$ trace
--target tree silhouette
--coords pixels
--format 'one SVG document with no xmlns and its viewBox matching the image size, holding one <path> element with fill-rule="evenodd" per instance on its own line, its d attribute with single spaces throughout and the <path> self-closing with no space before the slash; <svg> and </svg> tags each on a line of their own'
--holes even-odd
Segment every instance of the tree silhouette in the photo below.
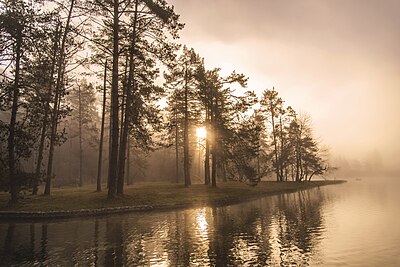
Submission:
<svg viewBox="0 0 400 267">
<path fill-rule="evenodd" d="M 195 76 L 197 68 L 199 67 L 202 61 L 193 49 L 188 49 L 185 45 L 180 56 L 177 60 L 175 64 L 169 66 L 169 73 L 164 75 L 166 80 L 166 85 L 171 88 L 173 88 L 173 93 L 171 96 L 169 103 L 173 105 L 174 117 L 176 130 L 175 134 L 177 135 L 179 127 L 178 124 L 179 119 L 177 114 L 182 114 L 183 140 L 183 162 L 185 187 L 191 186 L 190 169 L 189 133 L 191 124 L 193 125 L 195 120 L 199 117 L 199 104 L 197 98 L 197 81 Z M 176 145 L 178 142 L 178 137 L 176 140 Z"/>
</svg>

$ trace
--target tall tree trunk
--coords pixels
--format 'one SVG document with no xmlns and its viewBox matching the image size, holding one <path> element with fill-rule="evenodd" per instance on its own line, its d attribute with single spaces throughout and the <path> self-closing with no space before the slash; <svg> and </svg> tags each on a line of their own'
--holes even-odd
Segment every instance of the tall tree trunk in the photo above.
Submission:
<svg viewBox="0 0 400 267">
<path fill-rule="evenodd" d="M 120 136 L 119 143 L 122 144 L 123 135 L 122 130 L 124 127 L 124 122 L 126 107 L 126 98 L 127 90 L 128 76 L 127 78 L 129 59 L 129 55 L 130 54 L 126 53 L 125 61 L 125 65 L 123 83 L 122 90 L 121 109 L 120 116 L 121 114 L 120 121 L 120 126 L 121 132 Z"/>
<path fill-rule="evenodd" d="M 220 173 L 221 171 L 222 180 L 223 182 L 227 182 L 226 171 L 225 161 L 223 160 L 221 161 L 220 162 Z"/>
<path fill-rule="evenodd" d="M 128 80 L 126 88 L 126 108 L 124 121 L 123 128 L 121 131 L 122 136 L 121 140 L 121 144 L 119 154 L 118 178 L 117 187 L 117 194 L 123 194 L 124 182 L 125 169 L 126 155 L 127 145 L 130 123 L 131 125 L 133 103 L 132 105 L 133 98 L 133 94 L 135 90 L 135 76 L 134 78 L 135 71 L 134 52 L 135 54 L 136 38 L 137 17 L 138 9 L 138 0 L 135 0 L 135 7 L 133 28 L 129 53 L 129 69 Z"/>
<path fill-rule="evenodd" d="M 270 107 L 272 122 L 272 127 L 273 139 L 274 147 L 275 165 L 275 170 L 278 182 L 281 181 L 280 176 L 279 164 L 278 155 L 277 141 L 276 134 L 275 119 L 274 121 L 275 116 L 274 107 L 272 106 L 272 102 L 270 102 Z"/>
<path fill-rule="evenodd" d="M 59 57 L 57 67 L 57 78 L 55 91 L 53 112 L 52 117 L 50 142 L 48 163 L 47 170 L 46 179 L 46 183 L 44 195 L 50 195 L 51 184 L 54 150 L 54 148 L 57 131 L 58 120 L 59 102 L 61 90 L 62 82 L 63 64 L 65 53 L 65 47 L 71 18 L 73 9 L 76 0 L 71 0 L 71 3 L 66 24 L 62 39 Z"/>
<path fill-rule="evenodd" d="M 82 86 L 78 85 L 78 95 L 79 113 L 79 118 L 78 122 L 79 128 L 79 187 L 82 187 L 83 185 L 83 178 L 82 174 L 83 168 L 83 158 L 82 139 L 82 111 L 81 92 L 81 87 Z"/>
<path fill-rule="evenodd" d="M 108 198 L 111 199 L 115 197 L 117 186 L 117 171 L 118 167 L 119 129 L 118 116 L 119 112 L 118 101 L 118 87 L 119 69 L 118 71 L 119 63 L 119 14 L 119 0 L 114 0 L 113 21 L 113 64 L 112 79 L 111 102 L 111 114 L 112 118 L 111 133 L 111 147 L 109 167 L 109 179 Z"/>
<path fill-rule="evenodd" d="M 126 169 L 126 181 L 127 185 L 130 185 L 131 184 L 130 173 L 130 152 L 131 154 L 130 147 L 130 138 L 128 134 L 127 147 L 127 159 L 126 159 L 127 161 L 126 166 L 127 164 Z"/>
<path fill-rule="evenodd" d="M 107 184 L 107 190 L 109 187 L 110 169 L 111 154 L 112 140 L 112 111 L 110 106 L 109 115 L 109 128 L 108 145 L 108 167 Z M 110 102 L 111 104 L 111 101 Z"/>
<path fill-rule="evenodd" d="M 260 164 L 260 150 L 258 147 L 257 156 L 257 176 L 260 180 L 261 177 Z"/>
<path fill-rule="evenodd" d="M 19 92 L 20 73 L 20 69 L 22 38 L 22 33 L 20 27 L 17 31 L 16 42 L 16 61 L 15 76 L 13 92 L 12 105 L 11 116 L 10 121 L 8 143 L 8 156 L 10 187 L 10 192 L 11 196 L 10 203 L 18 203 L 19 185 L 17 179 L 15 153 L 15 136 L 16 120 L 18 108 Z"/>
<path fill-rule="evenodd" d="M 282 121 L 282 116 L 280 115 L 279 119 L 280 139 L 281 143 L 280 152 L 279 160 L 280 172 L 281 181 L 283 181 L 284 173 L 284 144 L 283 132 Z"/>
<path fill-rule="evenodd" d="M 185 187 L 189 187 L 191 184 L 189 160 L 189 127 L 188 96 L 188 69 L 187 62 L 185 62 L 185 81 L 184 102 L 185 106 L 184 113 L 184 171 Z"/>
<path fill-rule="evenodd" d="M 299 163 L 300 173 L 299 178 L 300 176 L 299 181 L 303 180 L 305 171 L 303 167 L 302 160 L 302 154 L 300 151 Z"/>
<path fill-rule="evenodd" d="M 296 145 L 295 150 L 296 155 L 295 156 L 296 160 L 295 171 L 296 172 L 295 175 L 295 180 L 298 181 L 299 181 L 300 177 L 300 169 L 299 154 L 298 143 L 299 141 L 296 135 Z"/>
<path fill-rule="evenodd" d="M 297 157 L 296 160 L 296 167 L 295 180 L 298 181 L 299 181 L 300 177 L 300 166 L 298 156 L 295 157 Z"/>
<path fill-rule="evenodd" d="M 119 123 L 120 123 L 119 130 L 120 128 L 119 143 L 120 144 L 122 143 L 123 135 L 124 122 L 125 114 L 125 109 L 126 101 L 125 92 L 123 92 L 121 102 L 120 120 Z M 122 90 L 125 91 L 125 88 Z"/>
<path fill-rule="evenodd" d="M 209 107 L 206 107 L 206 132 L 205 151 L 205 161 L 204 165 L 205 171 L 205 185 L 209 185 L 210 183 L 210 161 L 209 163 L 210 157 L 210 140 L 209 140 L 211 136 L 210 121 L 210 114 Z"/>
<path fill-rule="evenodd" d="M 218 159 L 217 154 L 217 142 L 214 141 L 213 143 L 212 154 L 212 164 L 211 175 L 211 179 L 212 187 L 216 187 L 217 173 L 217 163 Z M 217 132 L 215 128 L 214 132 L 215 136 Z"/>
<path fill-rule="evenodd" d="M 97 175 L 97 187 L 96 191 L 99 192 L 101 191 L 101 183 L 102 163 L 103 144 L 104 134 L 105 117 L 106 97 L 106 91 L 107 79 L 106 81 L 107 75 L 107 59 L 105 62 L 104 68 L 103 89 L 103 99 L 102 114 L 101 129 L 100 133 L 99 150 L 98 166 Z"/>
<path fill-rule="evenodd" d="M 179 137 L 178 139 L 179 131 L 178 125 L 177 110 L 177 100 L 175 100 L 175 167 L 176 183 L 180 183 L 179 166 Z"/>
<path fill-rule="evenodd" d="M 38 191 L 39 179 L 41 171 L 41 167 L 43 159 L 45 139 L 48 126 L 48 117 L 50 109 L 50 104 L 53 87 L 53 81 L 57 59 L 58 42 L 60 31 L 60 24 L 57 24 L 55 40 L 54 41 L 52 60 L 51 70 L 49 78 L 49 82 L 47 94 L 45 98 L 45 104 L 43 121 L 39 146 L 38 151 L 38 157 L 36 165 L 35 175 L 33 183 L 32 195 L 36 195 Z"/>
<path fill-rule="evenodd" d="M 211 107 L 211 121 L 212 141 L 212 149 L 211 154 L 212 158 L 211 177 L 211 181 L 212 187 L 216 187 L 216 178 L 217 172 L 216 174 L 217 168 L 217 146 L 218 136 L 216 124 L 216 114 L 217 102 L 215 99 L 215 107 L 214 104 L 214 93 L 216 92 L 212 92 Z"/>
</svg>

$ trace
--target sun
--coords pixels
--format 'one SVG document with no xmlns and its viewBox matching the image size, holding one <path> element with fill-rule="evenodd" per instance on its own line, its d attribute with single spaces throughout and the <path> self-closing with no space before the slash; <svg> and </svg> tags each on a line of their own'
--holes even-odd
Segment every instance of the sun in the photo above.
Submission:
<svg viewBox="0 0 400 267">
<path fill-rule="evenodd" d="M 203 139 L 206 138 L 206 134 L 207 135 L 205 127 L 199 127 L 197 128 L 196 129 L 196 135 L 199 139 Z"/>
</svg>

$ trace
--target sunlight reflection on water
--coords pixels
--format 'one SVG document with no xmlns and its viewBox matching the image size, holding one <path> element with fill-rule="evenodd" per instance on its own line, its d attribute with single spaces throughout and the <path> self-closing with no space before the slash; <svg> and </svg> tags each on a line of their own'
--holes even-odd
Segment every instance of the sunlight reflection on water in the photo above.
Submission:
<svg viewBox="0 0 400 267">
<path fill-rule="evenodd" d="M 381 183 L 360 183 L 350 182 L 343 185 L 323 187 L 305 191 L 263 198 L 257 200 L 235 205 L 171 211 L 138 213 L 90 219 L 25 223 L 0 223 L 0 241 L 3 245 L 0 251 L 1 263 L 9 266 L 54 265 L 105 266 L 337 266 L 400 266 L 400 226 L 399 195 L 396 191 L 396 187 Z"/>
</svg>

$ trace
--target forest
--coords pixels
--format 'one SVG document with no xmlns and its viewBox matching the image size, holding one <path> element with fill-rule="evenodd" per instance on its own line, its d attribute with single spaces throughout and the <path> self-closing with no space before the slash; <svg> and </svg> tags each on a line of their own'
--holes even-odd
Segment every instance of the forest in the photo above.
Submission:
<svg viewBox="0 0 400 267">
<path fill-rule="evenodd" d="M 179 33 L 185 26 L 172 6 L 164 0 L 70 0 L 66 1 L 26 0 L 0 0 L 0 189 L 10 193 L 10 203 L 17 203 L 22 193 L 51 195 L 53 187 L 96 184 L 97 191 L 107 190 L 109 200 L 124 193 L 124 186 L 137 182 L 161 181 L 184 184 L 186 188 L 197 182 L 217 188 L 217 183 L 233 180 L 253 186 L 268 177 L 277 181 L 308 181 L 333 169 L 329 164 L 328 151 L 314 135 L 310 116 L 296 111 L 282 99 L 275 88 L 265 89 L 260 96 L 247 86 L 249 76 L 234 71 L 226 76 L 218 66 L 210 68 L 205 64 L 207 60 L 193 49 L 179 42 Z"/>
</svg>

